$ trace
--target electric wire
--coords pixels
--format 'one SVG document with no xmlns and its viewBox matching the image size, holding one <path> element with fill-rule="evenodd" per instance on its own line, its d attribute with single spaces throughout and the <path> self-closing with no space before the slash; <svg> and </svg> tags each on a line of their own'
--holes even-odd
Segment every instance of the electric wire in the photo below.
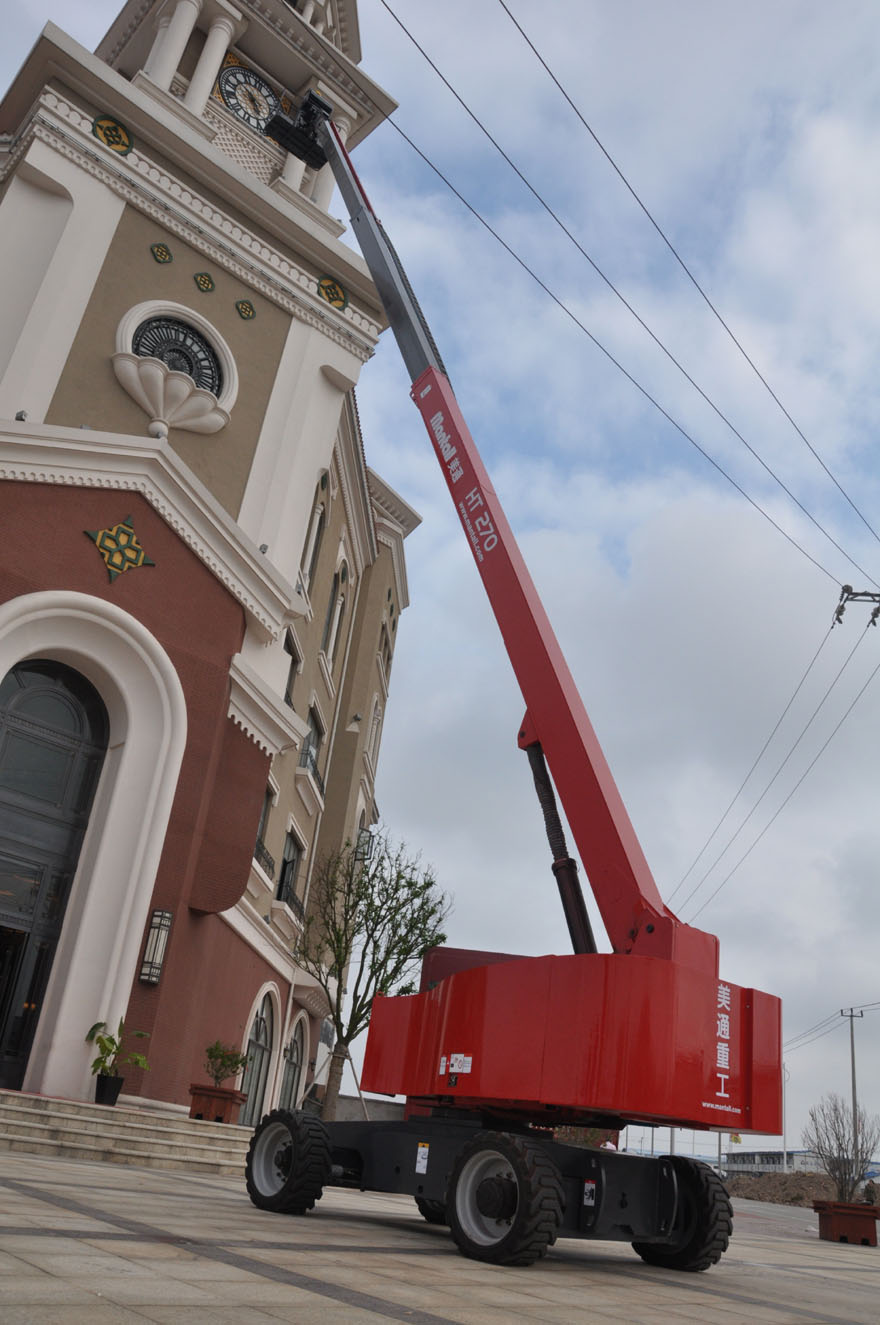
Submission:
<svg viewBox="0 0 880 1325">
<path fill-rule="evenodd" d="M 880 669 L 880 662 L 873 670 L 822 746 L 764 828 L 748 849 L 714 891 L 691 917 L 688 923 L 692 924 L 701 913 L 720 892 L 752 852 L 793 797 L 836 735 L 877 674 Z"/>
<path fill-rule="evenodd" d="M 832 1022 L 837 1023 L 839 1019 L 839 1012 L 835 1011 L 805 1030 L 793 1036 L 788 1040 L 783 1043 L 783 1049 L 787 1049 L 798 1041 L 812 1035 L 823 1028 L 828 1026 Z"/>
<path fill-rule="evenodd" d="M 497 0 L 538 61 L 610 165 L 706 305 L 795 431 L 854 512 L 879 543 L 880 536 L 847 492 L 802 430 L 679 253 L 648 208 L 586 119 L 567 91 L 503 0 Z"/>
<path fill-rule="evenodd" d="M 840 582 L 834 574 L 814 557 L 763 508 L 703 447 L 623 365 L 563 301 L 504 239 L 394 120 L 389 118 L 387 122 L 471 214 L 559 308 L 642 396 L 655 409 L 659 412 L 676 431 L 698 451 L 703 457 L 781 535 L 817 569 L 838 586 Z"/>
<path fill-rule="evenodd" d="M 813 1043 L 843 1026 L 844 1022 L 840 1018 L 838 1013 L 836 1022 L 830 1025 L 812 1037 L 790 1047 L 783 1046 L 784 1052 L 789 1055 L 808 1045 Z"/>
<path fill-rule="evenodd" d="M 703 885 L 737 838 L 758 808 L 788 763 L 820 712 L 866 636 L 867 626 L 858 637 L 849 654 L 825 692 L 788 752 L 754 803 L 724 847 L 682 903 L 682 909 L 687 906 Z"/>
<path fill-rule="evenodd" d="M 840 1011 L 834 1011 L 817 1023 L 784 1042 L 782 1047 L 784 1051 L 789 1052 L 801 1047 L 800 1041 L 811 1042 L 842 1024 Z M 855 1011 L 880 1010 L 880 1002 L 874 1002 L 855 1006 L 850 1010 Z"/>
<path fill-rule="evenodd" d="M 531 183 L 442 72 L 430 56 L 393 10 L 387 0 L 378 1 L 408 38 L 461 107 L 539 204 L 562 231 L 613 295 L 618 299 L 659 349 L 721 421 L 804 515 L 850 564 L 879 589 L 880 585 L 842 546 L 801 501 L 697 382 L 595 261 L 555 211 Z"/>
<path fill-rule="evenodd" d="M 689 867 L 667 900 L 671 902 L 682 887 L 722 827 L 755 771 L 812 670 L 830 637 L 833 627 L 829 627 L 801 678 L 742 782 L 716 825 L 706 840 Z"/>
</svg>

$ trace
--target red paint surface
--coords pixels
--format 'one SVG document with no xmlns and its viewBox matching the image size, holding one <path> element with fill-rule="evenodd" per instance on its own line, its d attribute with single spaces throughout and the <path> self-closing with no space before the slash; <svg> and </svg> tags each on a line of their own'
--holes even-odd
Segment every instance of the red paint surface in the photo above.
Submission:
<svg viewBox="0 0 880 1325">
<path fill-rule="evenodd" d="M 516 959 L 453 973 L 428 992 L 401 998 L 377 998 L 374 1004 L 362 1079 L 363 1089 L 424 1099 L 445 1097 L 462 1107 L 502 1107 L 533 1116 L 550 1107 L 567 1116 L 605 1113 L 647 1123 L 686 1124 L 740 1131 L 778 1132 L 781 1128 L 780 1053 L 781 1011 L 779 1000 L 758 991 L 743 989 L 677 962 L 631 955 L 594 954 Z M 722 1073 L 718 1067 L 719 1045 L 726 1046 L 729 1065 Z M 471 1059 L 467 1070 L 454 1070 L 452 1055 Z"/>
</svg>

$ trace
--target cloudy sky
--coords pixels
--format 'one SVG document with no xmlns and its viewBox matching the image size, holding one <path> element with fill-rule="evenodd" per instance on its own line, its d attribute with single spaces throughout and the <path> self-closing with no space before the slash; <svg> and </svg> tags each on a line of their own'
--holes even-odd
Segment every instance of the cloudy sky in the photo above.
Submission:
<svg viewBox="0 0 880 1325">
<path fill-rule="evenodd" d="M 497 0 L 389 0 L 425 54 L 407 37 L 382 0 L 361 0 L 364 67 L 401 103 L 394 122 L 525 264 L 509 254 L 391 125 L 358 149 L 358 168 L 418 291 L 457 393 L 554 624 L 663 896 L 680 915 L 720 936 L 723 976 L 783 997 L 789 1144 L 798 1145 L 808 1106 L 829 1090 L 850 1093 L 849 1025 L 838 1010 L 880 1002 L 880 815 L 877 810 L 880 630 L 867 629 L 871 605 L 855 604 L 828 634 L 841 583 L 876 591 L 880 582 L 880 484 L 875 456 L 880 415 L 880 174 L 879 12 L 871 0 L 830 7 L 815 0 L 745 0 L 734 9 L 697 0 L 558 0 L 505 2 L 602 145 L 605 155 Z M 568 941 L 527 763 L 515 746 L 523 702 L 389 336 L 358 388 L 369 462 L 424 516 L 407 545 L 412 604 L 401 623 L 380 767 L 379 804 L 390 830 L 423 854 L 454 898 L 451 943 L 531 954 L 567 951 Z M 4 85 L 48 17 L 92 49 L 116 12 L 116 0 L 27 0 L 5 14 Z M 856 1023 L 860 1099 L 880 1113 L 880 1007 Z M 609 162 L 611 157 L 787 411 L 786 417 Z M 723 825 L 717 826 L 784 712 L 782 721 Z M 477 124 L 479 120 L 533 188 L 521 181 Z"/>
</svg>

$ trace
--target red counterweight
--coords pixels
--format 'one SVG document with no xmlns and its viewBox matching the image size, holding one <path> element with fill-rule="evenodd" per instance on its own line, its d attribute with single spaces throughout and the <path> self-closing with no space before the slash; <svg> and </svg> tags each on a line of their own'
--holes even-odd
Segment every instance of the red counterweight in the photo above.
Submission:
<svg viewBox="0 0 880 1325">
<path fill-rule="evenodd" d="M 744 989 L 678 962 L 648 957 L 589 954 L 509 959 L 455 971 L 425 992 L 412 996 L 375 999 L 362 1077 L 363 1090 L 407 1096 L 415 1104 L 451 1103 L 458 1107 L 551 1123 L 589 1123 L 600 1117 L 646 1123 L 774 1133 L 780 1126 L 779 1064 L 781 1027 L 780 1001 L 759 991 Z"/>
</svg>

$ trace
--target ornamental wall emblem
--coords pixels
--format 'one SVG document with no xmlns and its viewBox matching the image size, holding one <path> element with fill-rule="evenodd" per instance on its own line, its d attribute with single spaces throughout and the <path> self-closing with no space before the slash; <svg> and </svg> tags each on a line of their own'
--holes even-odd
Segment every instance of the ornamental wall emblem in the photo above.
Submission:
<svg viewBox="0 0 880 1325">
<path fill-rule="evenodd" d="M 83 531 L 95 544 L 105 564 L 111 582 L 126 571 L 144 566 L 155 566 L 155 562 L 147 555 L 139 541 L 133 527 L 132 516 L 112 526 L 98 531 Z"/>
<path fill-rule="evenodd" d="M 133 139 L 127 128 L 113 117 L 108 115 L 103 115 L 95 118 L 92 125 L 92 134 L 111 150 L 121 155 L 127 155 L 133 148 Z"/>
<path fill-rule="evenodd" d="M 318 295 L 335 308 L 343 310 L 347 307 L 348 299 L 346 291 L 333 277 L 324 275 L 318 280 Z"/>
</svg>

